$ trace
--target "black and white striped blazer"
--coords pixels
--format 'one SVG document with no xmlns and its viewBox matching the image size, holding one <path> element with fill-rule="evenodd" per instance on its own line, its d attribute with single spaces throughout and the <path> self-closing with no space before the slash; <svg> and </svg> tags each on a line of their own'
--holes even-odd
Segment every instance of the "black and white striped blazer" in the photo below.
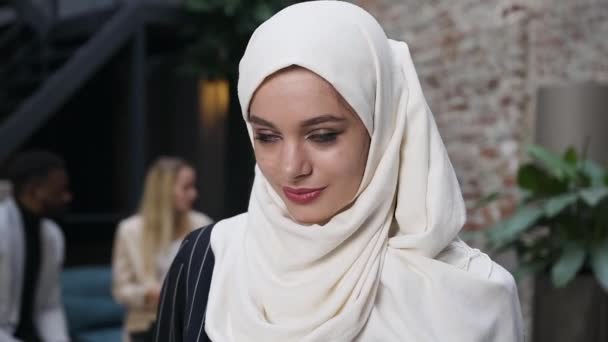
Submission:
<svg viewBox="0 0 608 342">
<path fill-rule="evenodd" d="M 174 260 L 165 279 L 158 311 L 156 325 L 153 342 L 202 342 L 211 341 L 204 331 L 205 316 L 214 263 L 214 256 L 210 246 L 210 240 L 213 224 L 191 232 L 184 240 L 177 255 Z"/>
</svg>

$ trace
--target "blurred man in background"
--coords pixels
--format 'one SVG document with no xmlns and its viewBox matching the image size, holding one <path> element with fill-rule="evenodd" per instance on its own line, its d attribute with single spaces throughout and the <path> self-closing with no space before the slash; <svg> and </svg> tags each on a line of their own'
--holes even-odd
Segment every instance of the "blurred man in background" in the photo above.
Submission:
<svg viewBox="0 0 608 342">
<path fill-rule="evenodd" d="M 46 151 L 32 151 L 23 153 L 15 158 L 8 168 L 8 175 L 12 185 L 12 195 L 0 203 L 0 341 L 29 341 L 60 342 L 69 341 L 64 313 L 61 300 L 59 279 L 64 255 L 64 239 L 60 228 L 51 219 L 62 213 L 72 199 L 68 186 L 68 178 L 64 161 L 59 157 Z"/>
</svg>

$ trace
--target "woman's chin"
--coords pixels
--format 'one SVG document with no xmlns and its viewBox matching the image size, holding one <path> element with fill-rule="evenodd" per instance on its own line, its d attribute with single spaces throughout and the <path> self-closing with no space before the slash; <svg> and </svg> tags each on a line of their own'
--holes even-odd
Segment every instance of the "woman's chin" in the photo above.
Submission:
<svg viewBox="0 0 608 342">
<path fill-rule="evenodd" d="M 309 210 L 289 210 L 289 213 L 292 219 L 299 224 L 308 226 L 317 225 L 323 226 L 330 220 L 333 215 L 320 215 L 319 210 L 310 210 L 310 212 L 306 212 Z"/>
</svg>

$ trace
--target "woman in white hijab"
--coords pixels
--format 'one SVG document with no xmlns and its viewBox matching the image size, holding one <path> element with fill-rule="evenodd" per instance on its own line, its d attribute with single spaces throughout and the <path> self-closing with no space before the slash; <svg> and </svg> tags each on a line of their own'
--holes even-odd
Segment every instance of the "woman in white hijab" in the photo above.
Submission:
<svg viewBox="0 0 608 342">
<path fill-rule="evenodd" d="M 157 332 L 158 341 L 399 341 L 523 342 L 523 327 L 516 287 L 510 274 L 479 251 L 469 247 L 456 237 L 465 220 L 465 209 L 456 177 L 422 92 L 406 43 L 389 40 L 375 19 L 356 5 L 335 1 L 313 1 L 287 7 L 256 29 L 241 60 L 238 88 L 240 102 L 258 162 L 248 212 L 191 234 L 174 262 L 163 292 Z"/>
</svg>

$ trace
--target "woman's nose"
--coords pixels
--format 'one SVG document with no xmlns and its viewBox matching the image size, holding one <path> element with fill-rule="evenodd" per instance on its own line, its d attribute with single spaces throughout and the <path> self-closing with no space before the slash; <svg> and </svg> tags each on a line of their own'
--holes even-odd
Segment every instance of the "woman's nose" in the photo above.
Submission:
<svg viewBox="0 0 608 342">
<path fill-rule="evenodd" d="M 308 154 L 303 146 L 297 143 L 285 143 L 281 160 L 283 170 L 286 177 L 289 181 L 297 180 L 303 177 L 310 175 L 312 171 L 312 165 Z"/>
</svg>

